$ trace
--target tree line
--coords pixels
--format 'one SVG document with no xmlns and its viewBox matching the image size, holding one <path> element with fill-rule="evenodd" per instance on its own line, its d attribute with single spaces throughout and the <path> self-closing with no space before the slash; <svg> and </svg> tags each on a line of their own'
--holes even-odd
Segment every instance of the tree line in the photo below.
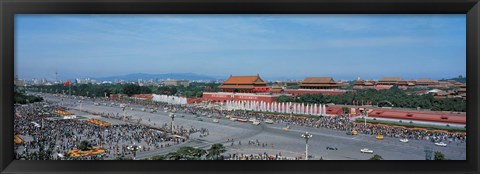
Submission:
<svg viewBox="0 0 480 174">
<path fill-rule="evenodd" d="M 294 97 L 284 96 L 277 98 L 277 102 L 292 102 L 307 103 L 311 104 L 318 103 L 326 104 L 331 103 L 345 105 L 351 105 L 353 101 L 359 101 L 360 105 L 362 101 L 366 102 L 371 101 L 373 105 L 388 106 L 393 105 L 393 107 L 408 108 L 415 108 L 419 107 L 423 109 L 430 109 L 436 111 L 447 111 L 466 112 L 466 103 L 462 98 L 457 98 L 435 99 L 431 94 L 419 95 L 408 95 L 406 91 L 393 87 L 387 90 L 382 90 L 378 91 L 373 89 L 359 90 L 355 92 L 350 92 L 340 95 L 335 95 L 309 94 L 299 95 Z"/>
<path fill-rule="evenodd" d="M 26 87 L 26 88 L 31 91 L 53 93 L 62 93 L 69 94 L 70 90 L 73 95 L 95 97 L 102 97 L 107 96 L 111 94 L 126 94 L 130 96 L 137 94 L 160 94 L 180 96 L 192 98 L 202 97 L 203 92 L 215 92 L 219 91 L 217 84 L 211 83 L 191 83 L 190 86 L 185 87 L 183 86 L 140 86 L 136 84 L 102 84 L 98 85 L 94 84 L 73 84 L 69 87 L 62 84 L 50 85 L 46 85 Z"/>
<path fill-rule="evenodd" d="M 14 93 L 14 103 L 17 104 L 24 104 L 36 102 L 40 102 L 44 100 L 43 99 L 42 97 L 33 96 L 31 95 L 27 95 L 22 91 L 15 90 Z"/>
<path fill-rule="evenodd" d="M 215 160 L 223 159 L 224 158 L 220 155 L 225 152 L 226 152 L 226 148 L 221 144 L 213 144 L 208 150 L 200 149 L 201 148 L 187 147 L 183 147 L 176 151 L 177 152 L 172 152 L 165 155 L 159 155 L 151 158 L 151 160 L 200 160 L 204 159 Z"/>
</svg>

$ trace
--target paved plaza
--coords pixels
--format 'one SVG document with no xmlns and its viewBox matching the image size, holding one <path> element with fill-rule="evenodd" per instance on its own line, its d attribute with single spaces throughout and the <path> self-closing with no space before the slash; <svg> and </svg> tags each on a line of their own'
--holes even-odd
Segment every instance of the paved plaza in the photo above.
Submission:
<svg viewBox="0 0 480 174">
<path fill-rule="evenodd" d="M 441 152 L 450 159 L 457 160 L 462 160 L 466 159 L 466 143 L 451 143 L 446 147 L 435 146 L 433 142 L 422 140 L 411 140 L 407 143 L 402 143 L 396 138 L 386 137 L 382 140 L 377 140 L 374 135 L 366 135 L 360 134 L 355 136 L 347 135 L 345 131 L 340 131 L 323 128 L 315 128 L 291 125 L 288 131 L 284 129 L 285 125 L 276 123 L 272 124 L 268 124 L 263 122 L 259 125 L 254 125 L 250 122 L 241 122 L 235 121 L 225 118 L 219 119 L 219 123 L 214 123 L 212 118 L 205 116 L 199 116 L 204 121 L 200 121 L 192 114 L 181 111 L 177 111 L 174 123 L 176 126 L 201 128 L 205 128 L 209 131 L 209 136 L 200 136 L 200 133 L 193 134 L 187 142 L 171 147 L 148 151 L 142 151 L 137 153 L 137 159 L 142 159 L 151 157 L 156 155 L 169 153 L 185 146 L 189 146 L 207 149 L 211 145 L 217 143 L 222 143 L 227 149 L 225 155 L 234 154 L 261 154 L 265 153 L 272 154 L 280 154 L 287 157 L 304 157 L 305 141 L 301 136 L 302 133 L 309 132 L 314 136 L 309 141 L 309 154 L 311 159 L 340 160 L 365 160 L 371 158 L 372 154 L 361 153 L 359 149 L 366 148 L 373 150 L 374 154 L 378 154 L 387 160 L 425 160 L 425 148 L 428 147 Z M 142 111 L 143 105 L 129 104 L 125 114 L 131 118 L 129 123 L 117 119 L 101 117 L 89 113 L 109 113 L 113 115 L 123 115 L 122 107 L 116 106 L 95 105 L 93 100 L 87 99 L 80 103 L 78 99 L 59 98 L 48 94 L 44 96 L 48 101 L 54 101 L 69 107 L 70 111 L 76 115 L 103 120 L 115 124 L 134 124 L 141 119 L 140 124 L 158 128 L 166 124 L 170 125 L 171 119 L 167 112 L 163 112 L 163 108 L 158 108 L 158 112 L 151 113 L 147 111 Z M 327 150 L 326 146 L 335 146 L 339 150 Z"/>
</svg>

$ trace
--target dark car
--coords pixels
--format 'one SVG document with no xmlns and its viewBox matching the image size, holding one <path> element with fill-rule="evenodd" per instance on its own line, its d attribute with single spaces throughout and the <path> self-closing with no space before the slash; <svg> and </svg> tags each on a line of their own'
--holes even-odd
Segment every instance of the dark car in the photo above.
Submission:
<svg viewBox="0 0 480 174">
<path fill-rule="evenodd" d="M 338 148 L 334 146 L 327 146 L 326 149 L 329 150 L 338 150 Z"/>
<path fill-rule="evenodd" d="M 196 119 L 199 121 L 203 121 L 203 119 L 201 118 Z"/>
</svg>

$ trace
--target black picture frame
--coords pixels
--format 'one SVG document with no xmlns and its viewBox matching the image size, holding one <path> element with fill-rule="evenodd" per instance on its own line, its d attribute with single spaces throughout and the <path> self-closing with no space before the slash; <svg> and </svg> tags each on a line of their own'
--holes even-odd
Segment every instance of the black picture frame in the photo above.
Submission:
<svg viewBox="0 0 480 174">
<path fill-rule="evenodd" d="M 480 5 L 478 0 L 254 0 L 104 0 L 46 0 L 42 1 L 28 0 L 0 0 L 1 26 L 0 94 L 0 169 L 1 173 L 197 173 L 242 173 L 246 172 L 267 173 L 394 173 L 478 173 L 479 146 L 478 142 L 479 128 L 479 89 L 480 29 Z M 377 14 L 466 14 L 467 68 L 467 85 L 469 90 L 467 94 L 467 132 L 468 136 L 467 151 L 467 160 L 463 161 L 329 161 L 184 161 L 23 161 L 13 160 L 13 92 L 14 70 L 14 14 L 161 14 L 163 13 L 172 14 L 271 14 Z"/>
</svg>

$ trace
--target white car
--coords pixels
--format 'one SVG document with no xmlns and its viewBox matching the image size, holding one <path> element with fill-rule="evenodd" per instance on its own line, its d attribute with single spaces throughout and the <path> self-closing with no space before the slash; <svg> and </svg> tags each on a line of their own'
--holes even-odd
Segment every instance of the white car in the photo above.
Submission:
<svg viewBox="0 0 480 174">
<path fill-rule="evenodd" d="M 272 124 L 273 124 L 273 120 L 269 119 L 267 119 L 266 118 L 265 123 Z"/>
<path fill-rule="evenodd" d="M 400 142 L 407 143 L 410 141 L 407 139 L 400 139 Z"/>
<path fill-rule="evenodd" d="M 219 123 L 219 120 L 217 119 L 213 119 L 214 124 L 215 123 Z"/>
<path fill-rule="evenodd" d="M 260 123 L 260 121 L 255 121 L 254 120 L 253 125 L 259 125 Z"/>
<path fill-rule="evenodd" d="M 443 147 L 447 146 L 447 144 L 443 142 L 439 142 L 434 144 L 438 146 L 443 146 Z"/>
<path fill-rule="evenodd" d="M 363 153 L 373 153 L 373 150 L 372 150 L 365 148 L 360 150 L 362 154 Z"/>
</svg>

